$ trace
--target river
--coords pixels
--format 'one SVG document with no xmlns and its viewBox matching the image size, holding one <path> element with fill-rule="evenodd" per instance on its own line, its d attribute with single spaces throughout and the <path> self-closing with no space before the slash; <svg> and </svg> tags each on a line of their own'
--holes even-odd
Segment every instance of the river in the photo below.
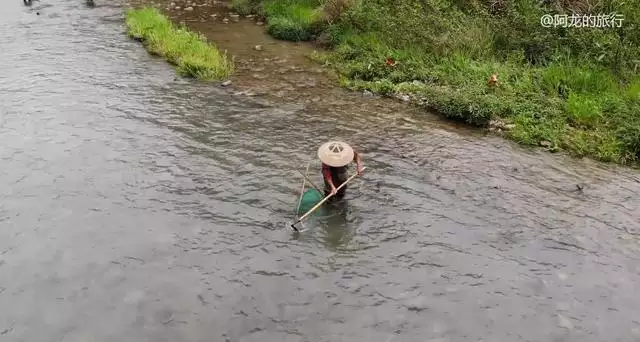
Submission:
<svg viewBox="0 0 640 342">
<path fill-rule="evenodd" d="M 534 341 L 619 342 L 640 341 L 639 251 L 640 177 L 635 171 L 521 148 L 504 140 L 456 128 L 399 103 L 384 101 L 337 89 L 322 91 L 320 98 L 249 95 L 208 84 L 177 78 L 173 69 L 124 35 L 121 6 L 105 1 L 88 8 L 82 1 L 41 0 L 28 7 L 16 0 L 5 3 L 0 20 L 0 342 L 232 341 L 389 342 Z M 331 209 L 307 222 L 308 230 L 296 236 L 289 228 L 301 183 L 300 174 L 321 143 L 334 137 L 346 138 L 361 152 L 368 171 L 350 187 L 345 207 Z M 313 76 L 307 76 L 307 88 L 313 90 Z M 312 177 L 321 180 L 316 163 Z M 283 88 L 262 88 L 273 93 Z"/>
</svg>

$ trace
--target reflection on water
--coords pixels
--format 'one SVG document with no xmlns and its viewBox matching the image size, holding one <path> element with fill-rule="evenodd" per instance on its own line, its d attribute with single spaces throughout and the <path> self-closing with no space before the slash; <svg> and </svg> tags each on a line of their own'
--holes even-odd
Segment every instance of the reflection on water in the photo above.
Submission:
<svg viewBox="0 0 640 342">
<path fill-rule="evenodd" d="M 353 237 L 355 231 L 355 227 L 350 220 L 351 213 L 350 212 L 347 198 L 330 203 L 325 210 L 324 215 L 317 221 L 321 224 L 317 227 L 323 229 L 320 233 L 327 246 L 338 250 L 343 246 L 348 245 L 349 242 Z"/>
</svg>

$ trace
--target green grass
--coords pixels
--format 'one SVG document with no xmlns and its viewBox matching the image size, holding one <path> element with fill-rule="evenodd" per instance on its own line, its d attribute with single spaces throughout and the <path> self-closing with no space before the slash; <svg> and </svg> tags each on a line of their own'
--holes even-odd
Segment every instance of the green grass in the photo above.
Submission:
<svg viewBox="0 0 640 342">
<path fill-rule="evenodd" d="M 203 80 L 219 80 L 227 78 L 234 70 L 233 62 L 228 59 L 226 55 L 220 53 L 215 46 L 207 42 L 205 37 L 189 31 L 186 27 L 177 27 L 165 16 L 152 6 L 139 9 L 131 9 L 126 12 L 126 25 L 128 35 L 143 42 L 148 51 L 152 54 L 164 57 L 169 62 L 175 65 L 179 74 Z"/>
<path fill-rule="evenodd" d="M 315 1 L 272 0 L 265 2 L 263 6 L 265 14 L 267 18 L 267 32 L 274 37 L 278 39 L 293 41 L 308 41 L 314 38 L 314 36 L 320 32 L 319 24 L 322 12 L 316 8 L 317 4 Z"/>
<path fill-rule="evenodd" d="M 540 25 L 540 17 L 544 14 L 568 13 L 573 10 L 580 13 L 586 13 L 587 0 L 568 1 L 572 7 L 546 7 L 536 0 L 479 1 L 427 0 L 292 0 L 280 1 L 267 0 L 261 3 L 270 26 L 269 33 L 279 39 L 302 40 L 315 36 L 331 49 L 314 57 L 331 66 L 340 73 L 342 86 L 357 90 L 366 89 L 384 95 L 403 93 L 421 101 L 422 105 L 450 119 L 484 127 L 494 118 L 515 125 L 505 136 L 524 145 L 549 145 L 551 151 L 565 150 L 574 155 L 626 164 L 637 164 L 640 160 L 640 20 L 640 7 L 614 0 L 604 0 L 597 3 L 590 13 L 610 13 L 614 10 L 625 15 L 621 28 L 545 28 Z M 492 74 L 498 74 L 499 87 L 490 87 L 486 83 Z M 388 57 L 398 63 L 392 67 L 385 63 Z"/>
<path fill-rule="evenodd" d="M 267 18 L 267 24 L 266 29 L 269 34 L 278 39 L 292 41 L 309 41 L 314 39 L 322 31 L 323 17 L 323 10 L 319 7 L 320 3 L 316 0 L 269 0 L 265 1 L 255 0 L 231 0 L 230 7 L 233 11 L 242 15 L 253 14 Z"/>
</svg>

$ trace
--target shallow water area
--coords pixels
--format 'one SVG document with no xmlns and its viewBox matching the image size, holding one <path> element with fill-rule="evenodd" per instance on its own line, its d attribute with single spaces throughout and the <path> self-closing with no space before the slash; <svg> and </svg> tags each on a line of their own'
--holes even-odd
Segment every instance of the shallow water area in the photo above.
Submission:
<svg viewBox="0 0 640 342">
<path fill-rule="evenodd" d="M 264 78 L 252 77 L 260 65 L 246 62 L 227 89 L 177 77 L 173 68 L 125 36 L 120 4 L 97 0 L 92 8 L 81 1 L 41 0 L 26 8 L 20 1 L 8 2 L 0 15 L 0 43 L 3 48 L 0 73 L 0 341 L 96 341 L 347 341 L 351 342 L 420 341 L 531 341 L 624 342 L 640 340 L 640 299 L 635 292 L 639 283 L 640 177 L 636 171 L 523 149 L 503 140 L 448 125 L 409 106 L 338 89 L 292 45 L 267 44 L 264 35 L 242 46 L 264 45 L 265 58 L 292 61 L 286 72 L 265 66 Z M 320 144 L 331 138 L 345 139 L 362 153 L 367 171 L 349 187 L 344 206 L 324 209 L 304 224 L 310 229 L 297 235 L 290 229 L 302 181 L 301 174 Z M 309 172 L 316 184 L 321 184 L 319 164 Z"/>
</svg>

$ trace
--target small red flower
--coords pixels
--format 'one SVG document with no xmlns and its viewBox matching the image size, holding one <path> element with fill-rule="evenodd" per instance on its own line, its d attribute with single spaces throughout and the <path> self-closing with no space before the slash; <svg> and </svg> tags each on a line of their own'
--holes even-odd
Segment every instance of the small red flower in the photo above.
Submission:
<svg viewBox="0 0 640 342">
<path fill-rule="evenodd" d="M 395 63 L 392 58 L 387 58 L 386 61 L 386 65 L 391 66 L 395 65 Z"/>
</svg>

